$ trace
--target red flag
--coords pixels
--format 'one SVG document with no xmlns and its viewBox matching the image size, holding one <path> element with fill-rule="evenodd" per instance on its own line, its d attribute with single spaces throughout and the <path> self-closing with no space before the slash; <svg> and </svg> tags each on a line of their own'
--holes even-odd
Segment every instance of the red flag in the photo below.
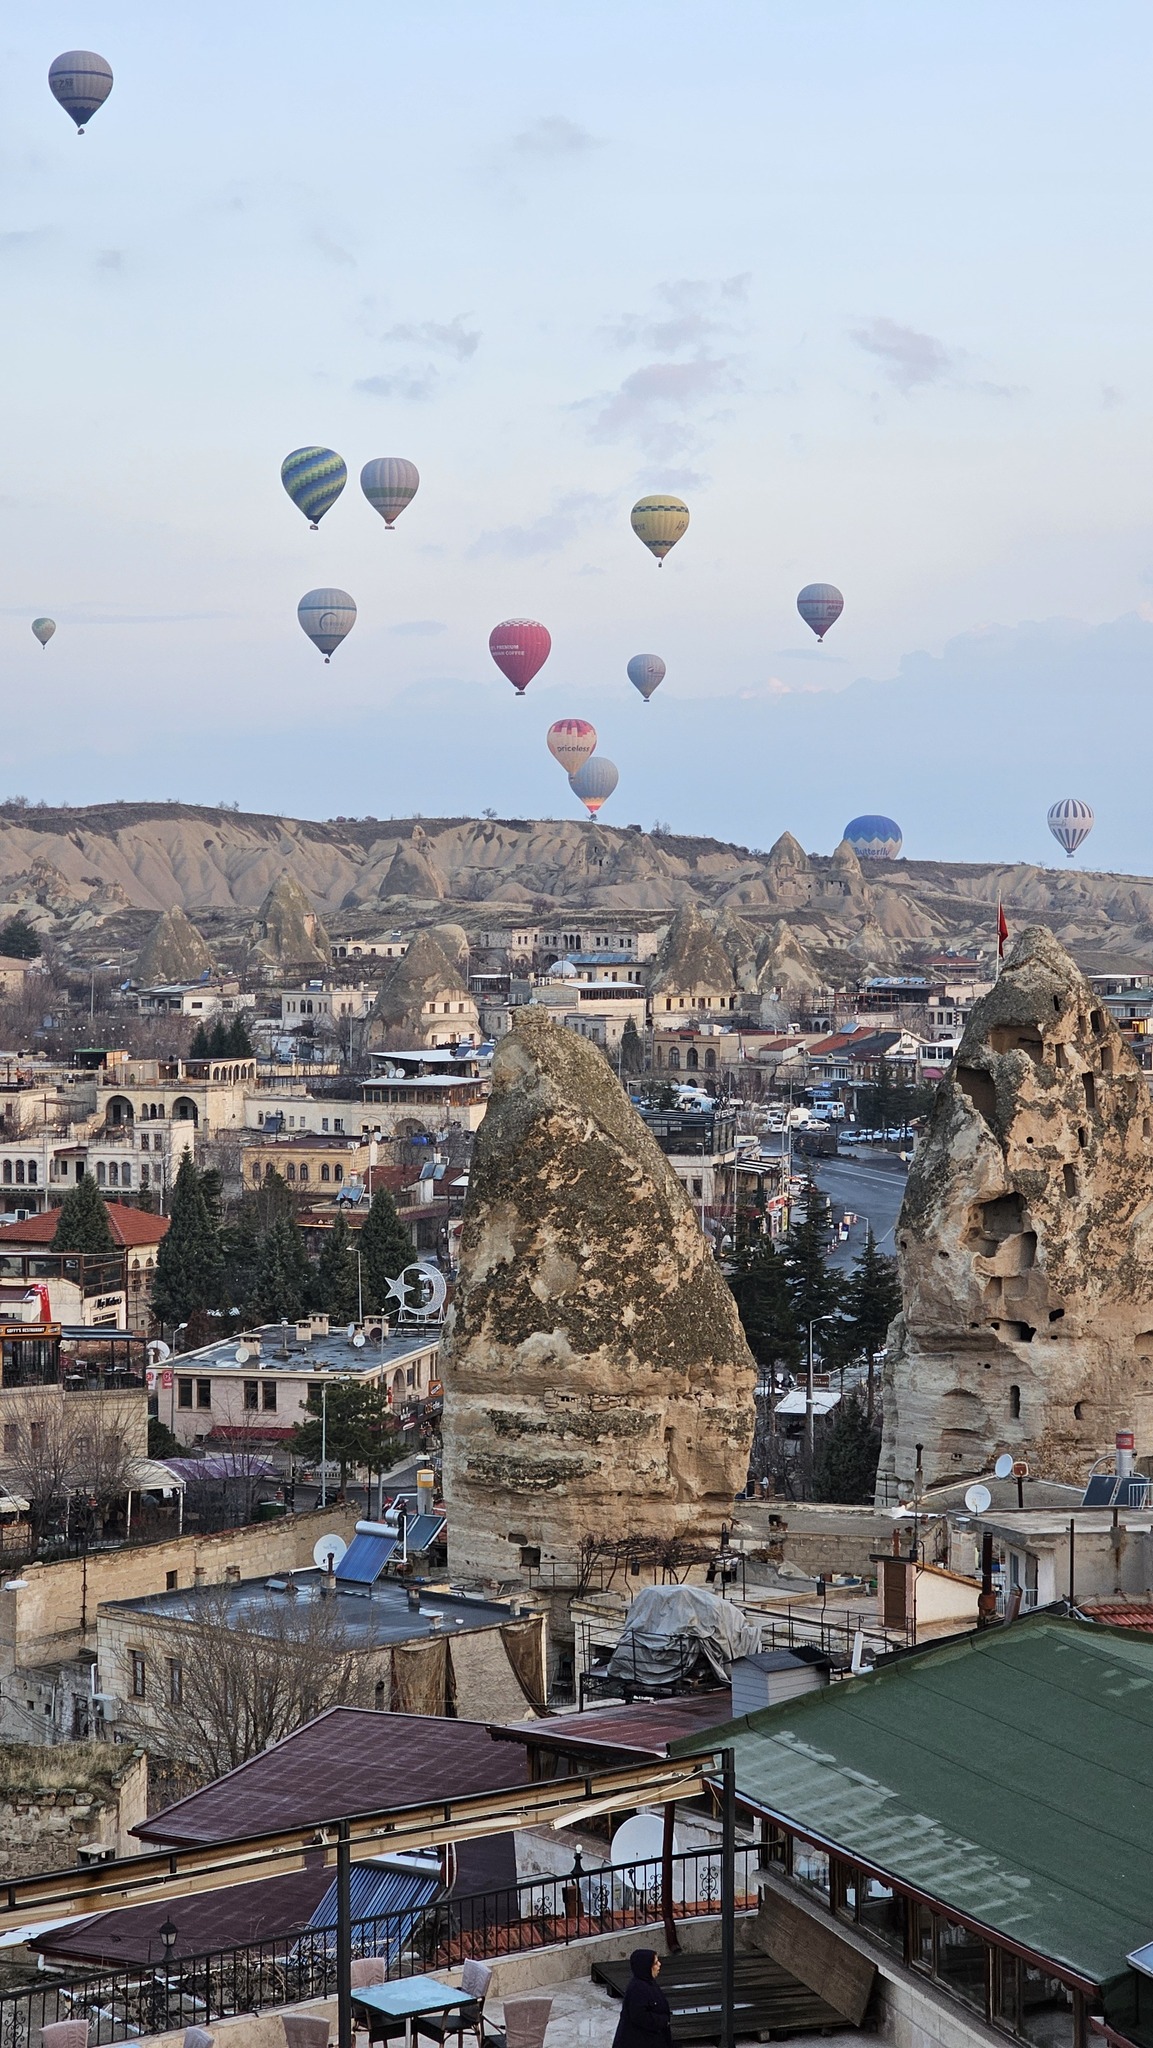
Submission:
<svg viewBox="0 0 1153 2048">
<path fill-rule="evenodd" d="M 998 959 L 1003 959 L 1005 944 L 1009 935 L 1007 923 L 1002 903 L 999 898 L 998 903 Z"/>
</svg>

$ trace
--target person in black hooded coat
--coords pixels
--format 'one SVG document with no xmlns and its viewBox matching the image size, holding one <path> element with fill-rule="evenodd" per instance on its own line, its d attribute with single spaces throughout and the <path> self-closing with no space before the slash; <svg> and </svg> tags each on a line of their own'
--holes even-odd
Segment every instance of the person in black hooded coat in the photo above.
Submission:
<svg viewBox="0 0 1153 2048">
<path fill-rule="evenodd" d="M 631 1977 L 623 1996 L 621 2015 L 611 2048 L 671 2048 L 671 2006 L 655 1980 L 660 1968 L 660 1959 L 652 1949 L 638 1949 L 630 1955 Z"/>
</svg>

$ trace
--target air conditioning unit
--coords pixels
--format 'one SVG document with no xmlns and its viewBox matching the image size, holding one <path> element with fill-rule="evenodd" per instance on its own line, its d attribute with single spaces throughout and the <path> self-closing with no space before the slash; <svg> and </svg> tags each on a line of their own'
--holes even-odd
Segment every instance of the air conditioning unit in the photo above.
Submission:
<svg viewBox="0 0 1153 2048">
<path fill-rule="evenodd" d="M 77 1860 L 81 1868 L 108 1863 L 115 1860 L 115 1845 L 95 1842 L 78 1845 Z"/>
</svg>

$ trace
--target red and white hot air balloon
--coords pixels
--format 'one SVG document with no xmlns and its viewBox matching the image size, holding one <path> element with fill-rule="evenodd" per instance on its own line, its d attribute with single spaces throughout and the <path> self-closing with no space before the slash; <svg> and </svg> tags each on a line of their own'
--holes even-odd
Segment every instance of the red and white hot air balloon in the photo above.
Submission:
<svg viewBox="0 0 1153 2048">
<path fill-rule="evenodd" d="M 597 734 L 592 724 L 582 719 L 571 718 L 556 721 L 547 732 L 547 745 L 555 760 L 571 775 L 579 770 L 595 751 L 597 743 Z"/>
<path fill-rule="evenodd" d="M 551 637 L 546 627 L 535 621 L 523 619 L 509 619 L 496 626 L 489 636 L 490 652 L 497 666 L 512 684 L 518 695 L 523 695 L 528 684 L 543 666 L 551 650 Z"/>
</svg>

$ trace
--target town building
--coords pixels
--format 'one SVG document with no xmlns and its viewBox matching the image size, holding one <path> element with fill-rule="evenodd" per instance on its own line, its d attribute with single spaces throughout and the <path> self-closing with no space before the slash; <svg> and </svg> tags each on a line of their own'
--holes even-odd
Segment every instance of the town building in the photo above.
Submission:
<svg viewBox="0 0 1153 2048">
<path fill-rule="evenodd" d="M 376 998 L 376 984 L 326 984 L 316 979 L 291 989 L 271 990 L 271 999 L 280 1004 L 280 1021 L 290 1030 L 298 1030 L 302 1027 L 338 1027 L 349 1022 L 357 1022 L 369 1013 Z"/>
<path fill-rule="evenodd" d="M 491 1090 L 491 1049 L 441 1046 L 392 1050 L 371 1055 L 373 1073 L 362 1085 L 362 1129 L 369 1124 L 389 1137 L 414 1130 L 457 1128 L 474 1132 L 481 1122 Z"/>
<path fill-rule="evenodd" d="M 610 977 L 594 977 L 590 972 L 580 973 L 572 963 L 559 962 L 533 985 L 530 1000 L 548 1010 L 553 1020 L 612 1053 L 619 1045 L 628 1021 L 642 1035 L 646 1028 L 647 997 L 636 972 L 620 968 Z"/>
<path fill-rule="evenodd" d="M 237 1331 L 175 1359 L 159 1397 L 159 1416 L 185 1446 L 218 1438 L 235 1443 L 279 1444 L 290 1438 L 295 1425 L 306 1420 L 309 1394 L 344 1378 L 382 1388 L 398 1419 L 439 1398 L 439 1328 L 434 1324 L 389 1334 L 389 1322 L 374 1314 L 357 1326 L 353 1337 L 330 1329 L 328 1316 L 315 1315 L 294 1324 L 264 1326 L 252 1331 Z"/>
<path fill-rule="evenodd" d="M 178 1015 L 204 1021 L 245 1014 L 255 1009 L 256 996 L 242 991 L 237 981 L 210 982 L 203 978 L 195 982 L 163 984 L 138 990 L 135 998 L 138 1014 L 147 1017 Z"/>
<path fill-rule="evenodd" d="M 123 1289 L 126 1306 L 126 1328 L 146 1332 L 151 1326 L 152 1290 L 158 1249 L 170 1225 L 166 1217 L 108 1200 L 105 1212 L 114 1244 L 124 1257 Z M 55 1211 L 51 1210 L 0 1226 L 0 1272 L 9 1253 L 49 1253 L 59 1220 Z M 63 1316 L 64 1300 L 59 1300 L 62 1320 L 84 1321 L 82 1294 L 77 1302 L 68 1304 L 81 1310 L 78 1315 Z M 97 1302 L 110 1291 L 100 1286 L 90 1298 Z M 99 1312 L 106 1317 L 106 1307 Z"/>
<path fill-rule="evenodd" d="M 403 957 L 396 960 L 383 978 L 365 1026 L 364 1043 L 367 1050 L 385 1050 L 389 1037 L 400 1035 L 402 1044 L 424 1045 L 430 1048 L 455 1046 L 461 1040 L 474 1040 L 479 1030 L 479 1013 L 462 975 L 433 935 L 423 930 L 415 935 Z"/>
<path fill-rule="evenodd" d="M 333 961 L 358 960 L 392 960 L 402 958 L 410 942 L 410 936 L 399 932 L 393 932 L 382 936 L 372 937 L 356 937 L 333 939 L 331 943 L 331 953 Z"/>
<path fill-rule="evenodd" d="M 334 1194 L 345 1185 L 363 1186 L 369 1165 L 375 1163 L 376 1140 L 359 1136 L 302 1132 L 268 1133 L 267 1122 L 264 1136 L 248 1135 L 243 1152 L 243 1176 L 246 1186 L 257 1187 L 274 1172 L 279 1174 L 295 1189 Z"/>
<path fill-rule="evenodd" d="M 688 1194 L 702 1221 L 731 1222 L 736 1194 L 735 1170 L 737 1158 L 735 1120 L 731 1111 L 661 1110 L 638 1106 L 638 1112 Z"/>
<path fill-rule="evenodd" d="M 585 922 L 582 912 L 550 924 L 526 924 L 480 931 L 475 944 L 477 953 L 501 956 L 507 966 L 515 963 L 521 971 L 542 971 L 551 961 L 564 955 L 592 953 L 618 955 L 641 964 L 653 958 L 658 950 L 659 930 L 625 927 L 597 916 Z"/>
</svg>

